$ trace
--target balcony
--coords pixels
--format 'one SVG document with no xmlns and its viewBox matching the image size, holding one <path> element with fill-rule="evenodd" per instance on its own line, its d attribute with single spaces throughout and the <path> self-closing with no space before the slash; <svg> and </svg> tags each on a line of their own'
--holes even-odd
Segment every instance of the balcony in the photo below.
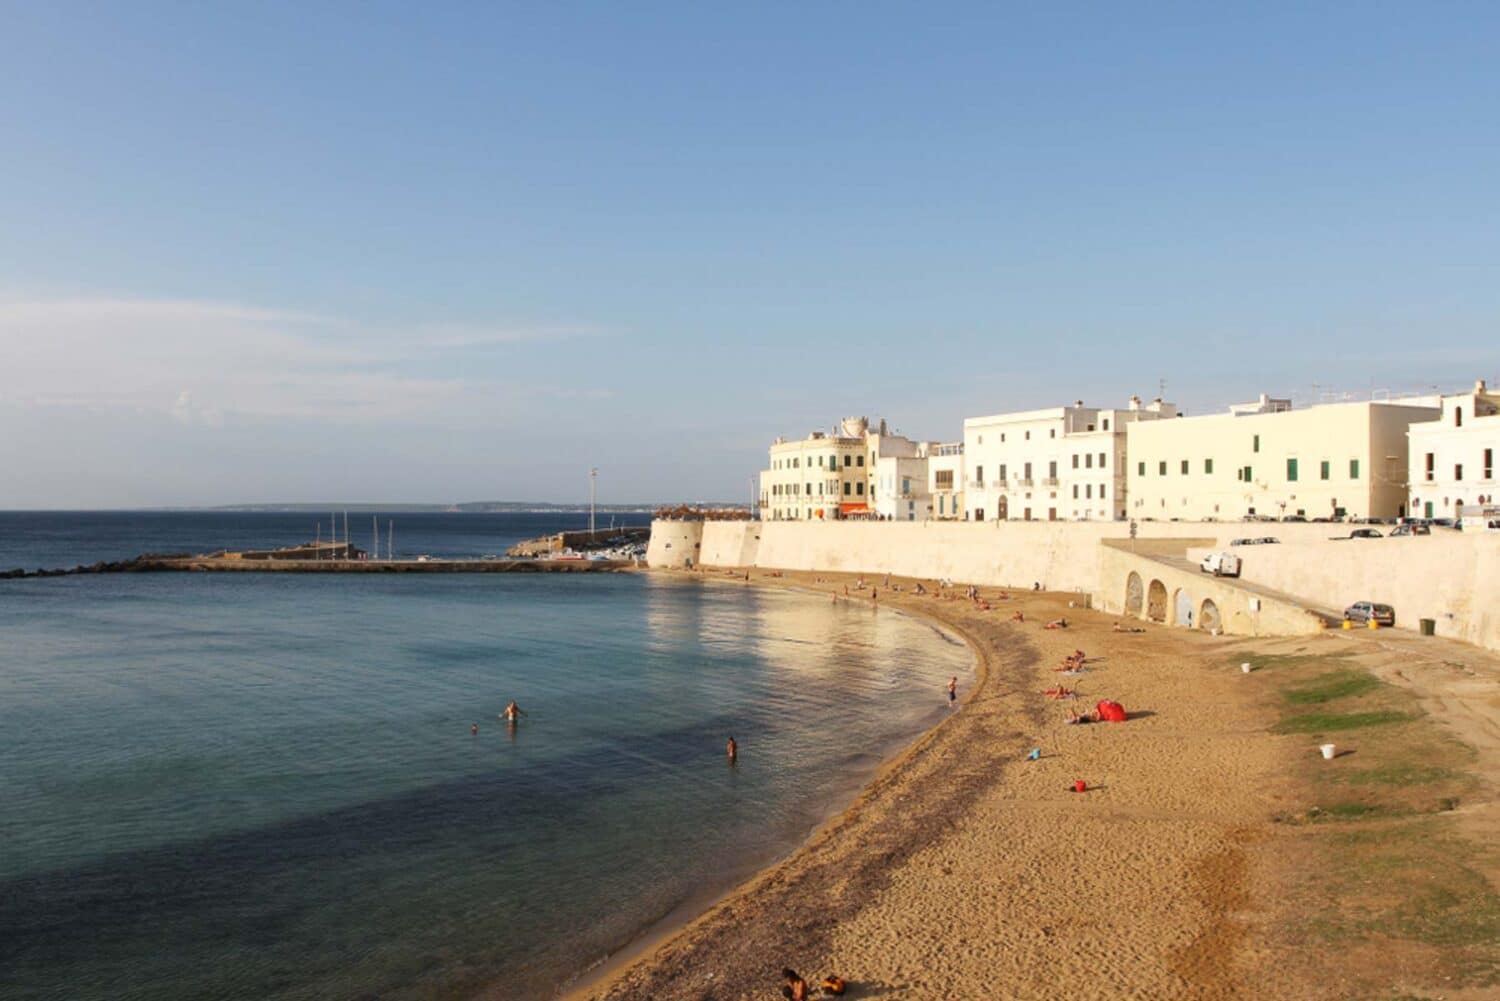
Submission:
<svg viewBox="0 0 1500 1001">
<path fill-rule="evenodd" d="M 1059 484 L 1059 479 L 1056 477 L 1047 477 L 1042 479 L 1042 485 L 1046 487 L 1057 487 Z"/>
<path fill-rule="evenodd" d="M 984 489 L 987 487 L 983 481 L 970 480 L 967 485 L 971 489 Z"/>
<path fill-rule="evenodd" d="M 1034 486 L 1034 482 L 1032 478 L 1026 477 L 1018 478 L 1014 481 L 1018 487 L 1026 488 L 1030 488 Z"/>
</svg>

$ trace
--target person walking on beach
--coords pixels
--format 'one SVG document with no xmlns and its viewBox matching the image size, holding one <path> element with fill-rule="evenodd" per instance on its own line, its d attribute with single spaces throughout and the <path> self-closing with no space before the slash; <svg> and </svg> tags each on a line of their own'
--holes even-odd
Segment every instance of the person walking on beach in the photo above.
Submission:
<svg viewBox="0 0 1500 1001">
<path fill-rule="evenodd" d="M 951 708 L 956 702 L 956 697 L 957 677 L 953 675 L 948 684 L 947 689 Z"/>
<path fill-rule="evenodd" d="M 732 735 L 728 738 L 726 749 L 728 761 L 732 764 L 737 763 L 737 743 Z"/>
</svg>

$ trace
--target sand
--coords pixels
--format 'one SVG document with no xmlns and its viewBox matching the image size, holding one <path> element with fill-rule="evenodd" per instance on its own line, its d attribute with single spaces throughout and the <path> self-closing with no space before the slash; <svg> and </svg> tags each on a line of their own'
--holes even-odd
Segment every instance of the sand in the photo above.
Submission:
<svg viewBox="0 0 1500 1001">
<path fill-rule="evenodd" d="M 1229 640 L 1147 624 L 1145 633 L 1115 633 L 1114 618 L 1070 606 L 1066 596 L 983 589 L 992 611 L 961 601 L 894 591 L 874 577 L 882 605 L 929 616 L 968 639 L 978 658 L 977 682 L 950 717 L 885 768 L 849 809 L 825 825 L 797 853 L 747 883 L 642 958 L 569 996 L 577 1001 L 778 998 L 778 970 L 791 965 L 814 983 L 833 972 L 850 982 L 849 998 L 1319 998 L 1339 996 L 1325 973 L 1282 960 L 1290 904 L 1280 891 L 1287 878 L 1275 817 L 1298 804 L 1287 757 L 1313 753 L 1305 738 L 1270 734 L 1271 710 L 1255 675 L 1238 672 Z M 754 572 L 753 584 L 841 593 L 849 575 Z M 1122 702 L 1132 716 L 1125 724 L 1065 725 L 1065 711 L 1105 698 Z M 1087 672 L 1069 678 L 1052 669 L 1077 647 L 1087 653 Z M 1050 700 L 1040 693 L 1059 683 L 1080 693 L 1072 702 Z M 1044 620 L 1066 615 L 1070 628 L 1047 632 Z"/>
</svg>

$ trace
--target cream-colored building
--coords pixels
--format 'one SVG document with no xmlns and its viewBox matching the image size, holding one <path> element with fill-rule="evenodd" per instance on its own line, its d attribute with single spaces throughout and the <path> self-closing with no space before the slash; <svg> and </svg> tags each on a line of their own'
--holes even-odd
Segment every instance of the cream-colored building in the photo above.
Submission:
<svg viewBox="0 0 1500 1001">
<path fill-rule="evenodd" d="M 965 474 L 964 447 L 962 442 L 938 443 L 929 449 L 928 464 L 928 490 L 930 498 L 930 516 L 938 520 L 961 520 L 964 516 L 964 490 Z"/>
<path fill-rule="evenodd" d="M 1086 408 L 1081 401 L 1069 406 L 965 419 L 964 426 L 964 463 L 967 479 L 962 500 L 967 520 L 1115 520 L 1127 517 L 1126 428 L 1138 422 L 1162 420 L 1176 415 L 1176 406 L 1157 400 L 1144 406 L 1136 396 L 1125 409 Z"/>
<path fill-rule="evenodd" d="M 764 520 L 834 520 L 851 517 L 888 517 L 902 520 L 925 519 L 929 508 L 926 462 L 927 446 L 891 432 L 884 420 L 873 426 L 865 417 L 849 417 L 830 432 L 816 431 L 801 440 L 777 439 L 769 449 L 769 467 L 760 474 L 760 517 Z"/>
<path fill-rule="evenodd" d="M 1436 406 L 1405 402 L 1363 402 L 1324 404 L 1294 411 L 1287 401 L 1262 396 L 1256 403 L 1233 406 L 1228 413 L 1131 424 L 1127 430 L 1129 518 L 1159 520 L 1237 520 L 1247 517 L 1396 517 L 1407 513 L 1408 427 L 1437 417 Z"/>
<path fill-rule="evenodd" d="M 1440 415 L 1434 420 L 1411 424 L 1408 431 L 1410 500 L 1407 512 L 1416 517 L 1460 518 L 1460 507 L 1481 508 L 1497 504 L 1496 457 L 1500 452 L 1500 394 L 1489 391 L 1484 381 L 1478 381 L 1472 392 L 1442 397 Z"/>
</svg>

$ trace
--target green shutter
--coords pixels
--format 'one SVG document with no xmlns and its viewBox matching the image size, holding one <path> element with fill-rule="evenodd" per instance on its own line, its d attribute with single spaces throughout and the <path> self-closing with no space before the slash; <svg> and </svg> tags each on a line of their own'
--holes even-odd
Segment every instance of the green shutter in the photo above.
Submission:
<svg viewBox="0 0 1500 1001">
<path fill-rule="evenodd" d="M 1298 480 L 1298 459 L 1294 458 L 1287 458 L 1286 463 L 1287 481 L 1294 482 Z"/>
<path fill-rule="evenodd" d="M 1350 474 L 1350 479 L 1355 480 L 1359 479 L 1360 472 L 1358 459 L 1351 459 L 1349 464 Z"/>
</svg>

